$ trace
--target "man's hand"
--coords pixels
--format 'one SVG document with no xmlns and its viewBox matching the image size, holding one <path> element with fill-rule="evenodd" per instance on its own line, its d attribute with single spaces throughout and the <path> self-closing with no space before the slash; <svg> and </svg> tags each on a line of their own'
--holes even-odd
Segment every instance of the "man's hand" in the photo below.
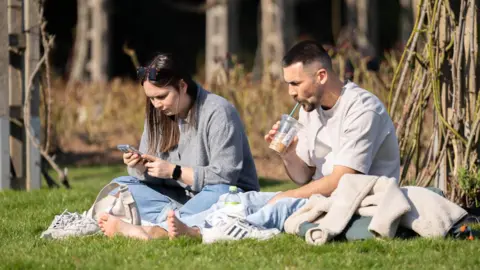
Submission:
<svg viewBox="0 0 480 270">
<path fill-rule="evenodd" d="M 168 179 L 172 177 L 172 174 L 175 167 L 176 166 L 168 162 L 157 157 L 145 154 L 141 157 L 148 161 L 144 166 L 147 168 L 147 174 L 154 177 Z"/>
<path fill-rule="evenodd" d="M 277 121 L 272 127 L 270 131 L 266 134 L 264 138 L 266 142 L 270 144 L 274 138 L 277 132 L 280 125 L 280 121 Z M 298 138 L 296 135 L 293 139 L 293 140 L 287 149 L 281 155 L 282 158 L 288 156 L 292 153 L 295 152 L 296 146 L 298 142 Z"/>
</svg>

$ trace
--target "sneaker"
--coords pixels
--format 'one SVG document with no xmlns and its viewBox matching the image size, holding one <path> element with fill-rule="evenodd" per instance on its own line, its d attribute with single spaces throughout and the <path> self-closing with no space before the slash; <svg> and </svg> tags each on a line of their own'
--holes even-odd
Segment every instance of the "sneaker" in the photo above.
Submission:
<svg viewBox="0 0 480 270">
<path fill-rule="evenodd" d="M 70 213 L 65 210 L 61 215 L 55 216 L 54 220 L 47 230 L 43 232 L 40 237 L 46 239 L 59 239 L 64 238 L 70 236 L 81 236 L 94 234 L 100 231 L 100 229 L 95 219 L 76 213 Z"/>
<path fill-rule="evenodd" d="M 49 229 L 59 229 L 65 227 L 65 225 L 66 225 L 78 219 L 81 219 L 82 217 L 83 216 L 77 213 L 71 213 L 66 210 L 63 211 L 62 214 L 58 215 L 55 216 L 54 219 L 48 228 Z"/>
<path fill-rule="evenodd" d="M 216 213 L 215 216 L 210 218 L 212 223 L 206 222 L 202 232 L 203 243 L 207 244 L 219 241 L 249 239 L 266 240 L 271 238 L 280 233 L 279 229 L 266 229 L 249 223 L 242 219 L 227 215 L 224 213 Z"/>
</svg>

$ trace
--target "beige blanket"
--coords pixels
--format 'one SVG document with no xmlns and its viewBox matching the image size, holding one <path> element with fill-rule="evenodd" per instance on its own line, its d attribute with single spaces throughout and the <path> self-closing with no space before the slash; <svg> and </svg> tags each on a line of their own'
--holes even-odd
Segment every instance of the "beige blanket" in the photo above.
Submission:
<svg viewBox="0 0 480 270">
<path fill-rule="evenodd" d="M 452 227 L 456 223 L 468 213 L 459 206 L 439 195 L 425 188 L 411 186 L 400 188 L 394 179 L 385 177 L 351 174 L 342 177 L 337 188 L 330 198 L 319 195 L 313 195 L 305 205 L 286 220 L 284 226 L 286 233 L 297 234 L 302 223 L 309 222 L 318 224 L 318 226 L 308 230 L 306 234 L 305 239 L 308 243 L 318 245 L 324 244 L 342 232 L 355 213 L 364 216 L 371 216 L 372 220 L 368 228 L 376 237 L 389 238 L 394 237 L 399 225 L 411 229 L 423 237 L 444 237 Z"/>
</svg>

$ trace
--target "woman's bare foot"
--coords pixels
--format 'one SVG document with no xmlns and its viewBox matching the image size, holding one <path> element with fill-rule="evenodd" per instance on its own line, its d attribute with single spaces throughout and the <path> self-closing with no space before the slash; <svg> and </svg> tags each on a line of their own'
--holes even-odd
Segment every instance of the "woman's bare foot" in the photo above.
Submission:
<svg viewBox="0 0 480 270">
<path fill-rule="evenodd" d="M 149 240 L 150 238 L 148 234 L 143 230 L 141 226 L 132 225 L 123 221 L 119 218 L 109 214 L 103 213 L 99 219 L 99 226 L 103 233 L 108 237 L 112 237 L 118 234 L 128 237 L 140 239 L 145 240 Z"/>
<path fill-rule="evenodd" d="M 168 232 L 164 229 L 162 227 L 156 226 L 142 226 L 142 229 L 149 235 L 150 239 L 164 238 L 168 237 Z"/>
<path fill-rule="evenodd" d="M 200 237 L 201 235 L 199 229 L 195 227 L 189 227 L 182 222 L 175 216 L 175 212 L 173 210 L 169 211 L 167 219 L 168 233 L 170 239 L 173 239 L 183 235 L 193 237 Z"/>
</svg>

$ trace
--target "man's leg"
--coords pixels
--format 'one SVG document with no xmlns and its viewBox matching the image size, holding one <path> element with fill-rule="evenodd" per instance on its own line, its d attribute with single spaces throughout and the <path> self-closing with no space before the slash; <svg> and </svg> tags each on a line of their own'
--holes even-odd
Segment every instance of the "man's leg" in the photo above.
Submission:
<svg viewBox="0 0 480 270">
<path fill-rule="evenodd" d="M 276 228 L 283 232 L 284 224 L 287 218 L 291 216 L 294 212 L 301 208 L 307 201 L 307 199 L 289 198 L 284 198 L 273 204 L 268 204 L 266 205 L 258 211 L 246 217 L 246 219 L 249 223 L 269 229 Z"/>
<path fill-rule="evenodd" d="M 203 225 L 206 216 L 219 208 L 218 201 L 219 197 L 223 194 L 228 193 L 229 185 L 209 185 L 204 187 L 204 189 L 193 197 L 177 210 L 174 209 L 169 209 L 162 213 L 162 219 L 157 220 L 156 224 L 160 227 L 168 231 L 169 231 L 169 224 L 167 224 L 167 213 L 169 213 L 173 210 L 175 211 L 175 222 L 172 223 L 172 217 L 170 217 L 170 225 L 179 223 L 185 224 L 189 227 L 198 226 Z"/>
<path fill-rule="evenodd" d="M 261 192 L 251 191 L 249 192 L 240 192 L 239 195 L 241 202 L 245 209 L 245 215 L 247 216 L 256 212 L 266 205 L 269 200 L 275 196 L 279 192 Z M 183 215 L 179 218 L 177 217 L 179 221 L 183 223 L 189 227 L 196 227 L 203 228 L 206 218 L 212 213 L 224 207 L 224 201 L 226 194 L 220 195 L 218 200 L 208 209 L 202 212 L 192 215 Z"/>
<path fill-rule="evenodd" d="M 169 190 L 169 188 L 151 183 L 147 183 L 130 176 L 124 176 L 112 180 L 112 182 L 127 185 L 138 207 L 141 219 L 153 223 L 157 223 L 162 216 L 166 217 L 166 214 L 170 209 L 177 210 L 181 205 L 175 201 L 169 198 L 168 194 L 174 192 Z"/>
<path fill-rule="evenodd" d="M 182 235 L 195 236 L 200 236 L 206 220 L 210 214 L 223 208 L 223 205 L 226 194 L 219 196 L 219 200 L 208 209 L 202 212 L 192 215 L 183 216 L 179 219 L 172 211 L 170 212 L 166 223 L 170 238 L 174 238 Z M 251 192 L 239 193 L 242 204 L 245 208 L 246 215 L 256 212 L 268 203 L 268 201 L 275 196 L 279 192 L 263 192 L 249 191 Z M 162 227 L 165 227 L 163 223 Z"/>
<path fill-rule="evenodd" d="M 207 185 L 197 194 L 182 206 L 177 212 L 178 217 L 182 218 L 182 217 L 196 214 L 204 211 L 208 209 L 218 201 L 220 196 L 224 194 L 229 192 L 229 185 L 221 184 L 216 185 Z"/>
</svg>

